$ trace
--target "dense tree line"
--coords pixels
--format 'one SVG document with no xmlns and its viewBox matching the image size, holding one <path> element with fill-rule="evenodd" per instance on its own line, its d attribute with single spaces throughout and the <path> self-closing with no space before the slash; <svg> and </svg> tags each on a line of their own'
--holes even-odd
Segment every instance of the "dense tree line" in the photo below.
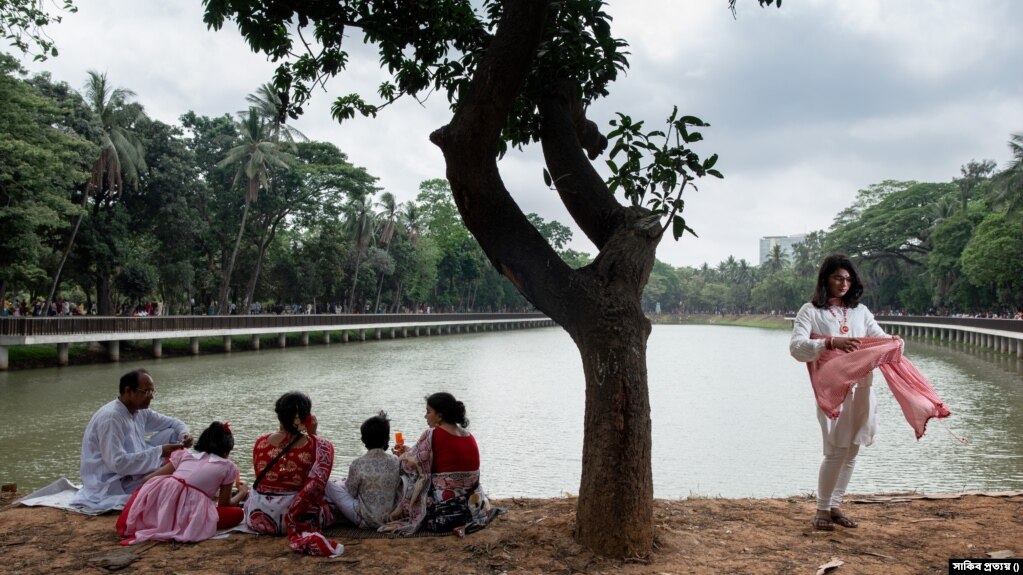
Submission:
<svg viewBox="0 0 1023 575">
<path fill-rule="evenodd" d="M 239 114 L 208 117 L 186 111 L 175 126 L 151 119 L 129 89 L 117 87 L 104 75 L 89 71 L 81 92 L 44 74 L 29 78 L 13 57 L 0 55 L 0 166 L 0 289 L 9 309 L 16 302 L 43 302 L 44 311 L 67 300 L 102 315 L 127 312 L 146 302 L 159 302 L 165 314 L 293 310 L 339 311 L 466 310 L 520 310 L 529 304 L 492 266 L 462 222 L 445 179 L 423 181 L 415 200 L 398 203 L 393 193 L 379 189 L 375 176 L 356 166 L 333 143 L 310 141 L 284 122 L 280 100 L 271 86 L 261 86 L 248 99 L 249 108 Z M 531 222 L 571 261 L 586 263 L 586 256 L 564 249 L 572 234 L 568 227 L 530 213 Z"/>
<path fill-rule="evenodd" d="M 675 313 L 765 313 L 794 311 L 810 297 L 820 260 L 829 253 L 844 252 L 855 260 L 866 284 L 866 301 L 872 309 L 890 313 L 927 314 L 990 314 L 1010 316 L 1023 309 L 1023 134 L 1010 137 L 1011 160 L 1002 170 L 992 161 L 971 161 L 961 167 L 961 177 L 945 183 L 884 181 L 857 192 L 852 204 L 837 215 L 829 229 L 812 232 L 788 254 L 777 245 L 765 263 L 758 266 L 730 257 L 715 266 L 673 268 L 658 261 L 644 293 L 644 309 Z"/>
</svg>

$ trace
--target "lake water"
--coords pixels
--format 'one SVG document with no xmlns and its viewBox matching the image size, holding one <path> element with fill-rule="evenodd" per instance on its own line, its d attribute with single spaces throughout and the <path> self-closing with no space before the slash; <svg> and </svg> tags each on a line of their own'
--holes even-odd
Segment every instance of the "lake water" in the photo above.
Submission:
<svg viewBox="0 0 1023 575">
<path fill-rule="evenodd" d="M 39 487 L 62 475 L 77 481 L 81 434 L 94 410 L 117 395 L 117 378 L 130 369 L 143 366 L 153 374 L 159 391 L 152 408 L 185 420 L 196 435 L 213 419 L 230 420 L 238 447 L 232 455 L 248 480 L 253 478 L 248 452 L 257 436 L 277 429 L 272 403 L 284 391 L 302 390 L 311 396 L 322 434 L 336 444 L 335 478 L 345 476 L 349 462 L 363 452 L 358 429 L 363 420 L 383 408 L 389 412 L 394 430 L 413 440 L 425 429 L 423 396 L 442 390 L 451 392 L 467 405 L 470 427 L 480 444 L 484 486 L 492 496 L 548 497 L 577 492 L 581 466 L 584 384 L 581 362 L 572 340 L 559 328 L 540 329 L 354 343 L 229 354 L 0 373 L 0 482 L 16 482 L 22 491 Z M 652 331 L 648 353 L 653 429 L 653 471 L 655 496 L 666 499 L 690 496 L 773 497 L 813 493 L 821 449 L 813 399 L 805 367 L 788 356 L 786 331 L 734 327 L 657 325 Z M 874 445 L 861 451 L 850 493 L 1023 489 L 1023 366 L 1017 359 L 910 341 L 906 353 L 929 379 L 953 412 L 952 418 L 931 422 L 926 436 L 918 442 L 879 374 L 874 380 L 880 406 L 880 429 Z M 968 438 L 968 445 L 960 445 L 949 432 Z"/>
</svg>

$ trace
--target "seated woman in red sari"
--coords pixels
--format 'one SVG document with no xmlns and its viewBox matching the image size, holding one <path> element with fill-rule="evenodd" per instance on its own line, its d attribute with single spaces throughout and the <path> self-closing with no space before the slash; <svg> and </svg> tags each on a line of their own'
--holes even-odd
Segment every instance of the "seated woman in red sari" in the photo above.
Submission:
<svg viewBox="0 0 1023 575">
<path fill-rule="evenodd" d="M 441 392 L 428 396 L 425 418 L 429 428 L 422 435 L 414 446 L 396 445 L 393 452 L 400 458 L 402 480 L 399 504 L 391 516 L 391 521 L 378 530 L 408 535 L 414 534 L 420 527 L 440 532 L 462 529 L 469 532 L 485 527 L 497 512 L 489 503 L 479 481 L 480 460 L 478 447 L 474 437 L 465 429 L 468 425 L 464 404 L 449 393 Z"/>
<path fill-rule="evenodd" d="M 257 477 L 244 507 L 246 526 L 255 532 L 274 535 L 287 534 L 291 550 L 311 555 L 338 556 L 343 552 L 343 546 L 323 536 L 321 529 L 334 523 L 333 512 L 324 495 L 324 488 L 332 470 L 334 449 L 330 442 L 316 435 L 316 419 L 311 413 L 311 400 L 302 392 L 289 392 L 279 398 L 274 408 L 281 426 L 278 431 L 258 438 L 253 449 L 253 465 Z"/>
</svg>

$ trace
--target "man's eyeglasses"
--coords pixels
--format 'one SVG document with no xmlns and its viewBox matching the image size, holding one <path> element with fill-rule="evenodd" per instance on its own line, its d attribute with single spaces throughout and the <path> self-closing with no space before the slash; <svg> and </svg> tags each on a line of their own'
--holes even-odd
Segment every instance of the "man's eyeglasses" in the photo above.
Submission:
<svg viewBox="0 0 1023 575">
<path fill-rule="evenodd" d="M 155 389 L 149 388 L 151 389 L 135 389 L 135 391 L 150 398 L 155 397 L 156 393 Z"/>
</svg>

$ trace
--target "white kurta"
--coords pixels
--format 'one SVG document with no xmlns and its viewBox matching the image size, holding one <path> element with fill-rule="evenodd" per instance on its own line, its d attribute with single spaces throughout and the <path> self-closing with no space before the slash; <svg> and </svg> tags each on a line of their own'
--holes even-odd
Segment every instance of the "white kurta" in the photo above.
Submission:
<svg viewBox="0 0 1023 575">
<path fill-rule="evenodd" d="M 70 504 L 99 512 L 123 507 L 133 490 L 140 485 L 144 476 L 160 467 L 161 461 L 162 444 L 177 442 L 188 431 L 188 427 L 178 419 L 163 415 L 149 409 L 141 409 L 132 415 L 118 398 L 101 407 L 94 415 L 85 429 L 81 452 L 80 473 L 83 486 L 71 500 Z M 146 434 L 154 434 L 147 443 Z"/>
<path fill-rule="evenodd" d="M 845 335 L 840 330 L 843 313 L 841 305 L 822 309 L 806 302 L 797 313 L 790 342 L 790 353 L 798 361 L 808 363 L 816 360 L 825 350 L 825 341 L 821 339 L 810 339 L 811 334 L 834 337 L 883 337 L 888 336 L 876 322 L 870 310 L 863 304 L 846 310 L 846 324 L 849 330 Z M 832 421 L 818 406 L 817 415 L 821 428 L 825 455 L 829 454 L 831 447 L 845 448 L 853 444 L 864 446 L 871 445 L 877 429 L 876 398 L 872 388 L 873 372 L 855 384 L 840 408 L 840 416 Z"/>
</svg>

